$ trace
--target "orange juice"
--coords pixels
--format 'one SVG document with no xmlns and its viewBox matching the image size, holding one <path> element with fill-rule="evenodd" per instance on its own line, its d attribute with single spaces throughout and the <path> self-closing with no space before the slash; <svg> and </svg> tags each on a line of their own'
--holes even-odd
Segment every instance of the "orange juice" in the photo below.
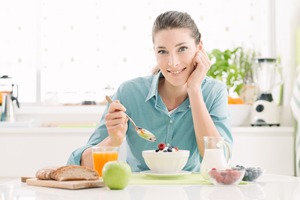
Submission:
<svg viewBox="0 0 300 200">
<path fill-rule="evenodd" d="M 116 161 L 118 158 L 118 152 L 93 152 L 93 156 L 94 168 L 99 174 L 101 178 L 102 176 L 102 169 L 105 164 L 110 161 Z"/>
<path fill-rule="evenodd" d="M 6 94 L 11 92 L 3 91 L 1 91 L 0 94 L 0 104 L 2 104 L 2 94 Z"/>
</svg>

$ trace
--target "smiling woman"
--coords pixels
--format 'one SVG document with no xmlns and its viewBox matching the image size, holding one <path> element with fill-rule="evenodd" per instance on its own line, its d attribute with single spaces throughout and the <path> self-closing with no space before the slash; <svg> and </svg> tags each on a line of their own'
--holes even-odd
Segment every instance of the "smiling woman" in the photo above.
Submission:
<svg viewBox="0 0 300 200">
<path fill-rule="evenodd" d="M 153 47 L 160 72 L 158 74 L 134 79 L 124 82 L 112 97 L 114 101 L 108 105 L 98 126 L 86 145 L 74 151 L 68 160 L 68 164 L 82 165 L 92 167 L 91 146 L 120 146 L 126 136 L 127 146 L 127 161 L 134 172 L 149 170 L 142 156 L 142 151 L 156 149 L 158 143 L 164 143 L 191 152 L 188 161 L 183 170 L 188 171 L 199 172 L 204 152 L 203 136 L 224 137 L 231 147 L 233 142 L 230 130 L 230 117 L 228 109 L 226 85 L 220 81 L 205 77 L 210 65 L 210 61 L 203 48 L 201 36 L 195 23 L 189 14 L 176 11 L 168 11 L 159 15 L 156 19 L 153 26 Z M 135 132 L 134 126 L 129 122 L 125 112 L 140 126 L 148 130 L 156 136 L 156 142 L 149 142 L 139 137 Z"/>
<path fill-rule="evenodd" d="M 177 82 L 172 82 L 172 84 L 182 84 L 186 82 L 189 76 L 194 69 L 193 59 L 195 55 L 199 48 L 200 42 L 198 42 L 196 46 L 194 38 L 190 37 L 190 30 L 186 28 L 177 28 L 175 29 L 169 28 L 165 30 L 161 30 L 155 34 L 155 40 L 154 44 L 161 44 L 162 46 L 155 46 L 155 52 L 156 60 L 158 65 L 165 77 L 169 77 L 170 76 L 174 78 L 177 77 L 181 77 L 182 74 L 185 74 L 185 79 L 182 79 L 182 82 L 178 82 L 178 78 L 173 80 Z M 200 40 L 200 32 L 198 36 Z M 186 38 L 181 38 L 184 36 Z M 184 40 L 186 42 L 181 42 Z"/>
</svg>

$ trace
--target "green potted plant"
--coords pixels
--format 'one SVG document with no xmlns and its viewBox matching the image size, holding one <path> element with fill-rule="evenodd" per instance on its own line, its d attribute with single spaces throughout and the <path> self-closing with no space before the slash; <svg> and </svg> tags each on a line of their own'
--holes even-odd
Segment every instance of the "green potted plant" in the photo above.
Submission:
<svg viewBox="0 0 300 200">
<path fill-rule="evenodd" d="M 238 56 L 234 58 L 234 62 L 238 64 L 240 69 L 243 74 L 243 79 L 244 85 L 253 85 L 254 83 L 252 73 L 252 63 L 253 59 L 256 55 L 255 51 L 249 49 L 246 53 L 242 47 L 239 52 L 240 53 L 235 56 Z"/>
<path fill-rule="evenodd" d="M 257 91 L 254 82 L 253 77 L 252 66 L 253 58 L 256 57 L 256 52 L 253 50 L 249 49 L 246 51 L 243 50 L 245 49 L 241 49 L 238 53 L 238 57 L 234 59 L 234 63 L 235 61 L 244 75 L 243 78 L 243 82 L 244 84 L 241 89 L 239 93 L 239 96 L 242 101 L 248 104 L 252 104 L 256 101 L 257 95 Z M 257 55 L 260 56 L 260 53 Z"/>
<path fill-rule="evenodd" d="M 231 114 L 231 126 L 239 126 L 243 125 L 250 113 L 251 105 L 248 104 L 243 97 L 245 93 L 245 88 L 249 84 L 253 84 L 252 75 L 252 60 L 255 54 L 250 51 L 245 52 L 242 47 L 238 47 L 231 51 L 228 49 L 224 51 L 217 49 L 212 50 L 212 52 L 208 54 L 210 60 L 212 64 L 208 72 L 207 71 L 207 76 L 220 80 L 226 83 L 227 87 L 228 95 L 230 89 L 237 94 L 240 98 L 234 99 L 228 96 L 228 103 L 233 105 L 229 105 L 229 110 Z"/>
<path fill-rule="evenodd" d="M 252 74 L 252 60 L 255 56 L 255 52 L 250 50 L 246 52 L 244 50 L 242 47 L 238 47 L 231 51 L 228 49 L 224 51 L 217 49 L 212 50 L 212 52 L 208 54 L 210 60 L 211 60 L 212 64 L 208 72 L 207 71 L 207 76 L 220 80 L 226 83 L 228 92 L 230 88 L 233 88 L 233 92 L 235 92 L 240 96 L 240 92 L 244 85 L 253 85 Z"/>
</svg>

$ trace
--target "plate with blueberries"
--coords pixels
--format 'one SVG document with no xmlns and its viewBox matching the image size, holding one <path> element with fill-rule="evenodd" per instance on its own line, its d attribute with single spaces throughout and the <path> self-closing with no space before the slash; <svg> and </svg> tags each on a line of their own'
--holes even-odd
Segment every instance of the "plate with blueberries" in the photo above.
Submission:
<svg viewBox="0 0 300 200">
<path fill-rule="evenodd" d="M 241 169 L 245 169 L 245 173 L 243 178 L 242 181 L 250 182 L 254 182 L 260 179 L 265 172 L 266 170 L 265 168 L 257 167 L 245 167 L 241 165 L 237 165 L 234 167 Z"/>
</svg>

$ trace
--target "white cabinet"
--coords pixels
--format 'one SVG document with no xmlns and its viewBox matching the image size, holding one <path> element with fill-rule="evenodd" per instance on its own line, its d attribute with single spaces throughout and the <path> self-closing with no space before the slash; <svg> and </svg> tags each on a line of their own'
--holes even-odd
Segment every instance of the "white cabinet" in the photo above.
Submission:
<svg viewBox="0 0 300 200">
<path fill-rule="evenodd" d="M 20 128 L 2 128 L 0 131 L 0 158 L 1 162 L 0 169 L 0 177 L 11 177 L 30 176 L 34 176 L 36 171 L 42 167 L 54 165 L 66 165 L 67 160 L 72 152 L 77 148 L 86 144 L 94 128 Z"/>
<path fill-rule="evenodd" d="M 36 171 L 40 168 L 51 165 L 66 165 L 67 160 L 72 152 L 77 148 L 86 144 L 89 138 L 93 132 L 95 128 L 44 128 L 0 128 L 0 177 L 9 177 L 34 176 Z M 234 146 L 232 151 L 233 155 L 230 164 L 237 164 L 247 166 L 260 166 L 266 168 L 268 173 L 290 175 L 294 175 L 294 132 L 292 127 L 237 127 L 231 128 L 234 140 Z M 121 160 L 125 161 L 126 155 L 126 149 L 124 144 L 122 144 L 119 156 Z"/>
<path fill-rule="evenodd" d="M 75 149 L 85 145 L 94 131 L 94 128 L 47 128 L 0 128 L 0 177 L 11 177 L 30 176 L 34 176 L 37 170 L 46 166 L 59 165 L 66 165 L 68 158 Z M 124 149 L 124 145 L 121 145 L 119 154 L 120 160 L 125 161 L 126 153 L 126 149 Z"/>
<path fill-rule="evenodd" d="M 232 158 L 230 162 L 231 165 L 242 165 L 251 167 L 254 166 L 259 166 L 267 169 L 266 173 L 288 175 L 294 176 L 294 154 L 294 127 L 232 127 L 232 135 L 234 140 L 234 144 L 232 152 Z"/>
</svg>

